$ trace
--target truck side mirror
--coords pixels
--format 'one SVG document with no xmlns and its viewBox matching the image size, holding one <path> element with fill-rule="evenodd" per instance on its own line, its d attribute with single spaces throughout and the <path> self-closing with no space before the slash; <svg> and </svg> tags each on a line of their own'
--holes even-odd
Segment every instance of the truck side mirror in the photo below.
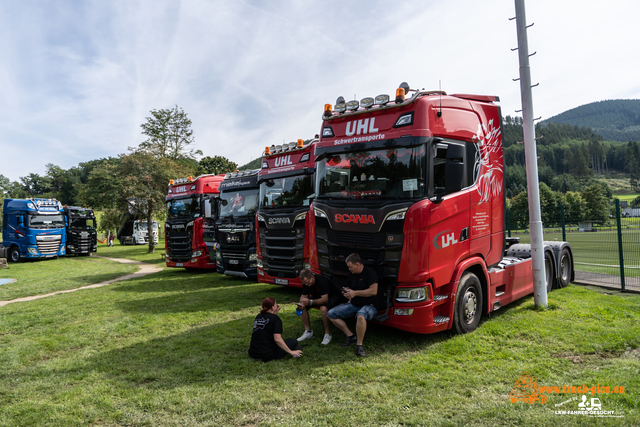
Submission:
<svg viewBox="0 0 640 427">
<path fill-rule="evenodd" d="M 445 171 L 445 193 L 448 194 L 456 192 L 463 188 L 464 172 L 464 157 L 465 149 L 463 146 L 459 145 L 450 144 L 447 149 Z"/>
</svg>

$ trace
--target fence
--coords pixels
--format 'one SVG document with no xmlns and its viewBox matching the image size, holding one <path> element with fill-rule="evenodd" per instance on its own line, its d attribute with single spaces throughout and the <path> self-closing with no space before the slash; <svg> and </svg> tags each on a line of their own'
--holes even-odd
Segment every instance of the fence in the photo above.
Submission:
<svg viewBox="0 0 640 427">
<path fill-rule="evenodd" d="M 543 225 L 550 224 L 558 226 L 544 228 L 544 241 L 560 240 L 569 242 L 572 246 L 577 283 L 590 284 L 625 290 L 640 291 L 640 217 L 631 217 L 623 214 L 619 204 L 619 200 L 615 198 L 615 209 L 608 221 L 583 219 L 577 220 L 565 216 L 563 207 L 542 213 Z M 529 234 L 527 229 L 518 229 L 512 226 L 514 217 L 520 218 L 529 212 L 507 211 L 507 228 L 509 236 L 521 238 L 521 243 L 529 243 Z"/>
</svg>

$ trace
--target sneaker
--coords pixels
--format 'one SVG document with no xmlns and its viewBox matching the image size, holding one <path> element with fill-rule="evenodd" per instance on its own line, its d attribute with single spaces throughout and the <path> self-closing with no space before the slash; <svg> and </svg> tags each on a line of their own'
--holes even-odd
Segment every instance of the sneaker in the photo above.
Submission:
<svg viewBox="0 0 640 427">
<path fill-rule="evenodd" d="M 347 337 L 345 341 L 341 346 L 342 347 L 350 346 L 351 345 L 356 344 L 357 340 L 357 338 L 355 334 L 354 335 Z"/>
<path fill-rule="evenodd" d="M 313 338 L 313 332 L 312 330 L 310 331 L 306 331 L 298 338 L 297 339 L 298 342 Z"/>
<path fill-rule="evenodd" d="M 322 345 L 326 345 L 330 343 L 332 339 L 332 335 L 330 334 L 325 334 L 323 339 L 321 343 Z"/>
<path fill-rule="evenodd" d="M 366 356 L 366 353 L 362 345 L 357 345 L 356 350 L 356 352 L 357 356 L 364 357 Z"/>
</svg>

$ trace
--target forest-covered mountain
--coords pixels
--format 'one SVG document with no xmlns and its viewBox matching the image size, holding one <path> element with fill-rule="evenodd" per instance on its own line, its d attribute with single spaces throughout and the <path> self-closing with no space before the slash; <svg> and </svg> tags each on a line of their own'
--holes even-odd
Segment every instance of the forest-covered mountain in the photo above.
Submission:
<svg viewBox="0 0 640 427">
<path fill-rule="evenodd" d="M 580 127 L 589 127 L 597 134 L 602 136 L 604 140 L 625 142 L 634 141 L 640 141 L 640 100 L 636 99 L 620 99 L 618 100 L 607 100 L 595 102 L 577 107 L 555 116 L 541 122 L 544 125 L 551 123 L 568 124 Z"/>
</svg>

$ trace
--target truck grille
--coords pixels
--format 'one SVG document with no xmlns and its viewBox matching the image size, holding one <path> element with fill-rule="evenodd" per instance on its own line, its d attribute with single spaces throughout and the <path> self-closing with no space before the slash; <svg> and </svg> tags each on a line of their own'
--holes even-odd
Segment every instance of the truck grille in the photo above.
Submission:
<svg viewBox="0 0 640 427">
<path fill-rule="evenodd" d="M 191 260 L 192 250 L 192 227 L 190 226 L 187 228 L 168 229 L 166 236 L 168 257 L 172 262 L 187 262 Z"/>
<path fill-rule="evenodd" d="M 333 230 L 325 218 L 316 218 L 316 229 L 318 256 L 321 271 L 327 275 L 345 275 L 349 272 L 345 262 L 346 257 L 352 253 L 358 253 L 365 264 L 375 269 L 382 283 L 390 283 L 397 282 L 398 272 L 404 237 L 403 232 L 404 220 L 387 221 L 380 232 L 372 233 Z"/>
<path fill-rule="evenodd" d="M 94 230 L 93 232 L 72 230 L 67 234 L 67 251 L 72 254 L 75 253 L 87 253 L 96 251 L 96 235 Z"/>
<path fill-rule="evenodd" d="M 267 229 L 264 223 L 259 223 L 260 244 L 260 248 L 263 259 L 263 268 L 266 274 L 274 277 L 289 278 L 297 278 L 303 267 L 305 232 L 305 223 L 302 219 L 294 223 L 292 228 L 288 229 Z"/>
<path fill-rule="evenodd" d="M 39 252 L 43 254 L 53 254 L 57 253 L 60 249 L 61 240 L 61 236 L 57 235 L 58 236 L 36 236 L 36 244 Z"/>
</svg>

